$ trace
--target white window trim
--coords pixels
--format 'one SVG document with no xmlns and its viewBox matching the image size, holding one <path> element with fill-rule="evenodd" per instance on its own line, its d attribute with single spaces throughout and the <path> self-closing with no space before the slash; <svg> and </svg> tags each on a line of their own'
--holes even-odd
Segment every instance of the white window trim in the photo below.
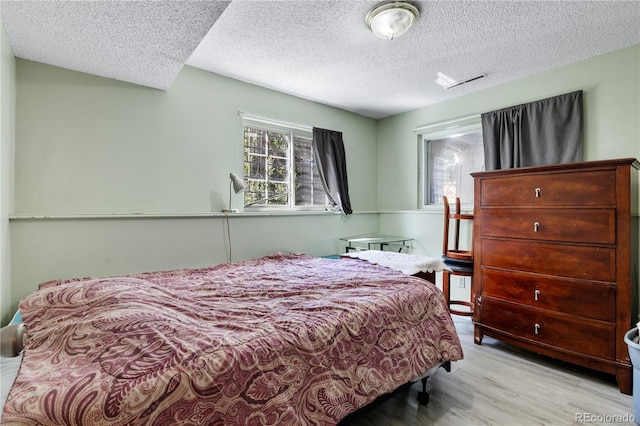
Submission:
<svg viewBox="0 0 640 426">
<path fill-rule="evenodd" d="M 242 118 L 241 123 L 243 123 L 245 119 L 248 120 L 261 123 L 266 125 L 270 125 L 275 127 L 281 129 L 285 127 L 289 129 L 312 132 L 313 131 L 313 127 L 305 125 L 293 123 L 282 120 L 251 114 L 243 112 L 239 112 L 239 116 Z"/>
<path fill-rule="evenodd" d="M 478 114 L 451 120 L 442 121 L 431 124 L 418 127 L 412 130 L 417 133 L 418 151 L 418 203 L 417 207 L 419 210 L 436 211 L 441 211 L 443 206 L 436 204 L 425 204 L 425 189 L 427 172 L 425 158 L 427 141 L 442 139 L 456 135 L 463 135 L 477 132 L 482 130 L 481 116 Z M 473 203 L 465 203 L 461 205 L 461 210 L 465 212 L 473 212 Z"/>
</svg>

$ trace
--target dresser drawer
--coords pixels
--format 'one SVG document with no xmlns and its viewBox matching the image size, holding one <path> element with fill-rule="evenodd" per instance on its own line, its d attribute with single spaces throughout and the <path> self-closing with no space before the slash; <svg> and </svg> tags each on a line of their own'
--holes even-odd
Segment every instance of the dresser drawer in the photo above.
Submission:
<svg viewBox="0 0 640 426">
<path fill-rule="evenodd" d="M 483 266 L 567 277 L 599 281 L 616 282 L 616 248 L 571 245 L 530 241 L 513 241 L 482 238 L 481 243 L 481 251 L 480 260 Z"/>
<path fill-rule="evenodd" d="M 616 291 L 615 286 L 597 283 L 552 277 L 526 273 L 517 273 L 486 268 L 482 268 L 481 278 L 483 295 L 528 305 L 534 307 L 605 321 L 615 322 L 615 301 Z"/>
<path fill-rule="evenodd" d="M 481 207 L 496 206 L 611 206 L 616 204 L 616 175 L 614 170 L 600 170 L 557 174 L 553 173 L 545 173 L 506 177 L 481 179 Z"/>
<path fill-rule="evenodd" d="M 593 356 L 610 359 L 615 358 L 615 326 L 611 323 L 605 323 L 524 306 L 487 297 L 482 297 L 482 308 L 483 324 L 518 337 Z"/>
<path fill-rule="evenodd" d="M 593 208 L 581 209 L 577 208 L 567 209 L 550 208 L 534 209 L 501 208 L 499 209 L 487 209 L 482 218 L 480 231 L 482 236 L 558 241 L 593 243 L 598 244 L 614 244 L 616 236 L 615 227 L 615 208 L 597 209 Z"/>
</svg>

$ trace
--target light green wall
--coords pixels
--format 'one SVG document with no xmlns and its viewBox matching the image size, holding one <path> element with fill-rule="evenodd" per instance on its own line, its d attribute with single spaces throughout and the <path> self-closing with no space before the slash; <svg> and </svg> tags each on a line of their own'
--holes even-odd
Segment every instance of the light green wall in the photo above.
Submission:
<svg viewBox="0 0 640 426">
<path fill-rule="evenodd" d="M 379 188 L 380 232 L 394 234 L 416 236 L 416 252 L 430 256 L 439 256 L 442 249 L 442 209 L 434 208 L 418 211 L 418 182 L 417 135 L 412 130 L 418 127 L 502 108 L 577 90 L 584 90 L 583 104 L 585 124 L 584 139 L 584 161 L 631 157 L 640 159 L 640 45 L 629 48 L 535 75 L 406 113 L 380 120 L 378 130 Z M 468 297 L 469 291 L 454 287 L 451 295 L 455 298 Z"/>
<path fill-rule="evenodd" d="M 229 228 L 233 261 L 281 251 L 305 252 L 314 255 L 334 254 L 344 250 L 338 237 L 377 231 L 377 203 L 377 152 L 376 148 L 377 124 L 375 120 L 185 66 L 169 90 L 160 91 L 19 59 L 16 63 L 16 106 L 15 215 L 58 215 L 57 219 L 11 219 L 12 286 L 11 291 L 12 308 L 43 280 L 81 276 L 102 276 L 217 264 L 227 260 Z M 352 205 L 356 213 L 346 218 L 334 213 L 292 216 L 235 215 L 227 221 L 223 215 L 215 216 L 228 202 L 229 172 L 242 172 L 242 141 L 240 111 L 343 132 Z M 58 218 L 62 214 L 108 215 L 112 214 L 143 213 L 134 217 L 98 218 Z M 159 219 L 158 213 L 173 213 Z"/>
<path fill-rule="evenodd" d="M 640 45 L 629 48 L 504 84 L 406 113 L 380 120 L 378 135 L 379 181 L 379 208 L 384 211 L 411 210 L 417 208 L 418 183 L 417 136 L 412 130 L 420 126 L 477 114 L 577 90 L 584 90 L 583 102 L 585 123 L 584 140 L 584 161 L 628 157 L 640 158 Z"/>
<path fill-rule="evenodd" d="M 48 213 L 219 212 L 228 202 L 229 172 L 242 172 L 241 111 L 277 118 L 286 121 L 343 131 L 354 210 L 377 209 L 377 170 L 368 166 L 377 163 L 375 120 L 188 67 L 183 69 L 169 90 L 160 91 L 23 60 L 17 60 L 17 130 L 18 148 L 16 162 L 16 213 Z"/>
<path fill-rule="evenodd" d="M 5 311 L 10 317 L 11 292 L 10 288 L 11 272 L 10 235 L 9 216 L 13 211 L 14 152 L 15 142 L 15 60 L 13 52 L 9 44 L 4 28 L 0 25 L 0 312 L 3 320 Z"/>
<path fill-rule="evenodd" d="M 57 278 L 113 276 L 148 271 L 208 266 L 226 262 L 228 258 L 230 233 L 232 261 L 258 257 L 277 252 L 300 252 L 318 256 L 343 252 L 344 248 L 339 240 L 340 236 L 373 232 L 377 230 L 378 218 L 373 214 L 356 214 L 344 220 L 340 214 L 304 216 L 281 216 L 269 217 L 231 216 L 229 220 L 218 217 L 171 217 L 165 218 L 133 217 L 98 219 L 63 219 L 15 220 L 11 222 L 12 238 L 13 285 L 11 294 L 14 308 L 20 299 L 34 291 L 39 283 Z"/>
</svg>

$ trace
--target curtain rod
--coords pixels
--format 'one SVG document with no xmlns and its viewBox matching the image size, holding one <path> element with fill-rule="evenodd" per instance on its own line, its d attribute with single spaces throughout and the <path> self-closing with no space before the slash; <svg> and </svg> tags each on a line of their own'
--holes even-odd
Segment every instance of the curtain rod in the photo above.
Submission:
<svg viewBox="0 0 640 426">
<path fill-rule="evenodd" d="M 475 114 L 463 117 L 445 121 L 438 122 L 433 124 L 425 125 L 414 128 L 413 131 L 414 132 L 430 129 L 431 128 L 443 126 L 451 124 L 455 124 L 460 122 L 469 120 L 474 119 L 479 119 L 481 114 Z"/>
<path fill-rule="evenodd" d="M 265 124 L 270 124 L 274 125 L 285 126 L 293 129 L 307 131 L 312 131 L 313 127 L 311 126 L 294 123 L 289 122 L 273 118 L 255 115 L 256 114 L 246 113 L 241 111 L 237 113 L 240 116 L 251 120 L 258 121 Z"/>
</svg>

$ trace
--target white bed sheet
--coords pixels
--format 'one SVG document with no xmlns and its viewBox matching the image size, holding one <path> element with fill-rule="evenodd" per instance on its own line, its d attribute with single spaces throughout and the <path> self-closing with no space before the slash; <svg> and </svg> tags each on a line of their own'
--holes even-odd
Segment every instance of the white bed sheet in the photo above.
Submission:
<svg viewBox="0 0 640 426">
<path fill-rule="evenodd" d="M 417 255 L 377 250 L 364 250 L 341 254 L 342 257 L 347 257 L 358 258 L 402 273 L 406 275 L 413 275 L 422 272 L 441 272 L 445 270 L 452 270 L 440 259 Z"/>
</svg>

